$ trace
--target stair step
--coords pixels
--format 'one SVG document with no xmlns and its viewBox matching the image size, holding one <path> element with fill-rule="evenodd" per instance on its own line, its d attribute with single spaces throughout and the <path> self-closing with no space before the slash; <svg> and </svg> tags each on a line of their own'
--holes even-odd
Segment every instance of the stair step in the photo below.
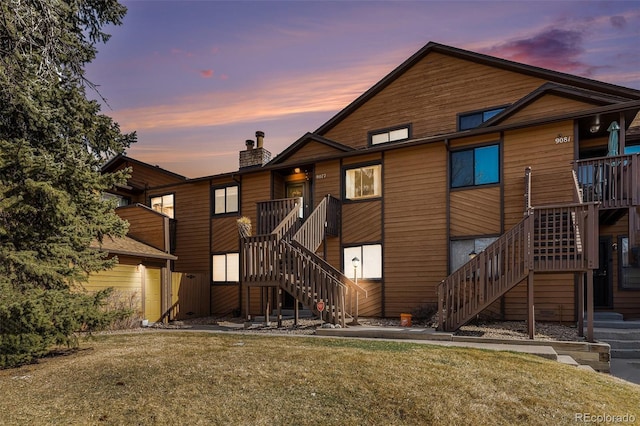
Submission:
<svg viewBox="0 0 640 426">
<path fill-rule="evenodd" d="M 610 345 L 611 349 L 635 349 L 640 351 L 640 341 L 632 339 L 628 340 L 611 339 L 607 339 L 606 342 Z"/>
<path fill-rule="evenodd" d="M 597 321 L 623 321 L 623 315 L 619 313 L 613 312 L 594 312 L 594 320 Z M 585 313 L 585 317 L 586 319 L 586 315 Z"/>
<path fill-rule="evenodd" d="M 594 328 L 619 329 L 634 329 L 640 331 L 640 321 L 636 320 L 632 321 L 606 320 L 600 320 L 594 319 Z M 586 316 L 585 319 L 586 322 Z"/>
<path fill-rule="evenodd" d="M 569 365 L 571 366 L 578 367 L 579 365 L 575 360 L 575 359 L 568 355 L 558 355 L 557 357 L 557 361 L 563 364 Z"/>
<path fill-rule="evenodd" d="M 614 349 L 612 348 L 610 352 L 611 358 L 628 359 L 640 359 L 640 350 L 636 349 Z"/>
<path fill-rule="evenodd" d="M 594 331 L 594 337 L 599 340 L 605 341 L 610 340 L 640 340 L 640 330 L 632 329 L 624 329 L 602 328 L 595 328 Z"/>
</svg>

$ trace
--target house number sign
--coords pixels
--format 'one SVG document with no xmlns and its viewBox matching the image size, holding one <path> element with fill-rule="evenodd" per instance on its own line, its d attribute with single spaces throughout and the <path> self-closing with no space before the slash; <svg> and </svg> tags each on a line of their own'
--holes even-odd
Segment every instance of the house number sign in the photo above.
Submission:
<svg viewBox="0 0 640 426">
<path fill-rule="evenodd" d="M 328 176 L 327 175 L 326 173 L 318 173 L 320 174 L 316 174 L 316 179 L 324 179 Z"/>
<path fill-rule="evenodd" d="M 567 136 L 557 135 L 559 136 L 555 138 L 555 144 L 559 144 L 571 142 L 571 136 Z"/>
</svg>

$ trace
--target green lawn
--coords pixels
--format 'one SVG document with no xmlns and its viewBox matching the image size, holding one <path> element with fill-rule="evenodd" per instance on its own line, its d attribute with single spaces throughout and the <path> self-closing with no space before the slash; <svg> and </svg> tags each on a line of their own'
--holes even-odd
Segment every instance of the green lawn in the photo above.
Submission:
<svg viewBox="0 0 640 426">
<path fill-rule="evenodd" d="M 629 384 L 603 374 L 587 372 L 536 357 L 510 353 L 452 348 L 397 342 L 348 340 L 319 338 L 148 331 L 144 333 L 100 336 L 81 343 L 81 350 L 69 355 L 45 359 L 38 364 L 0 371 L 0 424 L 36 425 L 43 424 L 128 424 L 307 425 L 338 425 L 443 424 L 462 425 L 575 424 L 576 412 L 597 415 L 632 415 L 640 422 L 640 386 Z"/>
</svg>

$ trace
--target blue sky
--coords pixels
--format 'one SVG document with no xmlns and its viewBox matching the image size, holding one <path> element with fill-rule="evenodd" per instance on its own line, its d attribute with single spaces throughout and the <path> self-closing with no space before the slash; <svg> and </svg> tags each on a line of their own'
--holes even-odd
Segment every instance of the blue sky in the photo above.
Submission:
<svg viewBox="0 0 640 426">
<path fill-rule="evenodd" d="M 237 170 L 239 152 L 258 129 L 265 132 L 265 147 L 275 155 L 308 131 L 313 131 L 429 41 L 431 41 L 629 87 L 640 89 L 640 1 L 226 1 L 186 1 L 122 0 L 129 10 L 122 26 L 107 29 L 113 36 L 107 44 L 99 46 L 98 56 L 87 68 L 87 78 L 99 86 L 101 95 L 109 101 L 102 111 L 115 119 L 125 131 L 138 131 L 138 143 L 128 150 L 128 155 L 192 178 Z"/>
</svg>

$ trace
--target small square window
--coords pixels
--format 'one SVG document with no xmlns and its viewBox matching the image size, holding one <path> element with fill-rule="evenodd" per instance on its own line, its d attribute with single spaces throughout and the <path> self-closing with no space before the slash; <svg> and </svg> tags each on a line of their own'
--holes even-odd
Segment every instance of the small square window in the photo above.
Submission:
<svg viewBox="0 0 640 426">
<path fill-rule="evenodd" d="M 478 111 L 470 113 L 460 114 L 458 117 L 458 129 L 459 131 L 472 129 L 478 127 L 484 123 L 500 113 L 506 109 L 506 107 L 500 107 L 498 108 L 493 108 L 488 110 Z"/>
<path fill-rule="evenodd" d="M 375 145 L 390 142 L 394 142 L 399 141 L 406 140 L 410 138 L 410 125 L 406 125 L 404 126 L 382 130 L 374 131 L 369 133 L 369 140 L 371 145 Z"/>
<path fill-rule="evenodd" d="M 629 237 L 619 237 L 619 256 L 620 272 L 619 287 L 622 289 L 640 290 L 640 247 L 629 247 Z"/>
<path fill-rule="evenodd" d="M 228 253 L 224 254 L 212 255 L 212 278 L 213 282 L 239 282 L 239 253 Z"/>
<path fill-rule="evenodd" d="M 343 270 L 346 277 L 354 278 L 354 272 L 359 279 L 378 279 L 382 278 L 382 246 L 379 244 L 372 244 L 353 247 L 345 247 L 343 250 Z M 358 266 L 354 271 L 353 262 L 353 258 L 358 258 L 359 262 Z"/>
<path fill-rule="evenodd" d="M 470 149 L 451 152 L 451 187 L 456 188 L 499 183 L 499 145 L 492 145 L 487 146 Z"/>
</svg>

